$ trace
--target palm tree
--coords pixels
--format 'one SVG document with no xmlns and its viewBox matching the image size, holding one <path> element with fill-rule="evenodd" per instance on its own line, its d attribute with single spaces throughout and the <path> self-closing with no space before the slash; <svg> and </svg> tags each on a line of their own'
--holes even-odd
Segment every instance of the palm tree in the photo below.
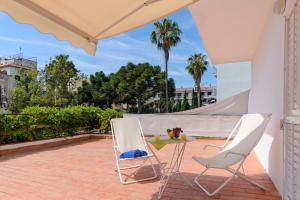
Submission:
<svg viewBox="0 0 300 200">
<path fill-rule="evenodd" d="M 208 62 L 206 59 L 206 55 L 204 55 L 200 53 L 201 54 L 195 54 L 189 57 L 188 60 L 188 65 L 186 68 L 187 72 L 192 75 L 196 85 L 197 89 L 198 103 L 198 107 L 200 107 L 202 106 L 201 95 L 201 86 L 200 88 L 201 80 L 202 76 L 207 69 Z"/>
<path fill-rule="evenodd" d="M 166 112 L 170 111 L 169 110 L 168 105 L 169 98 L 168 100 L 168 67 L 169 53 L 171 49 L 172 46 L 176 46 L 180 41 L 181 30 L 180 29 L 177 23 L 169 19 L 163 19 L 162 23 L 158 21 L 154 23 L 155 29 L 151 32 L 150 39 L 152 43 L 156 45 L 159 50 L 163 50 L 164 54 L 165 62 L 165 86 L 166 106 Z"/>
</svg>

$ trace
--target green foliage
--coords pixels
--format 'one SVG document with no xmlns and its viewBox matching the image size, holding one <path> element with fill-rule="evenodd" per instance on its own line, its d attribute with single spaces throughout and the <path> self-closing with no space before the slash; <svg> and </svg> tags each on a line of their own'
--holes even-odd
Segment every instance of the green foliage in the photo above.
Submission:
<svg viewBox="0 0 300 200">
<path fill-rule="evenodd" d="M 108 130 L 110 130 L 110 120 L 114 118 L 121 118 L 123 114 L 122 112 L 119 112 L 115 110 L 111 109 L 106 109 L 101 112 L 100 119 L 101 129 Z"/>
<path fill-rule="evenodd" d="M 164 93 L 164 73 L 161 70 L 159 66 L 152 66 L 148 63 L 141 63 L 137 64 L 129 63 L 125 66 L 122 66 L 117 72 L 108 76 L 101 71 L 90 76 L 90 81 L 84 81 L 82 85 L 74 96 L 76 104 L 100 106 L 102 108 L 109 108 L 112 104 L 116 105 L 127 104 L 127 112 L 143 113 L 150 112 L 155 112 L 154 106 L 149 106 L 147 101 L 152 97 L 154 97 L 157 93 Z M 169 97 L 174 97 L 175 89 L 175 84 L 173 79 L 169 79 Z M 163 94 L 161 100 L 161 102 L 165 100 L 164 94 Z M 165 105 L 161 103 L 159 107 L 163 107 Z"/>
<path fill-rule="evenodd" d="M 15 77 L 16 84 L 16 88 L 12 89 L 11 95 L 10 110 L 15 113 L 19 113 L 22 109 L 29 105 L 29 106 L 38 105 L 44 105 L 43 102 L 44 102 L 43 97 L 43 89 L 42 78 L 37 70 L 28 70 L 22 69 L 18 71 L 18 76 Z"/>
<path fill-rule="evenodd" d="M 49 64 L 46 64 L 45 69 L 40 71 L 36 70 L 22 69 L 18 71 L 18 74 L 15 78 L 16 83 L 16 87 L 12 90 L 9 105 L 10 110 L 14 113 L 20 113 L 22 109 L 28 106 L 64 106 L 68 105 L 72 98 L 72 94 L 68 90 L 68 84 L 71 79 L 76 77 L 78 71 L 72 61 L 69 60 L 69 56 L 65 55 L 57 55 L 54 60 L 51 60 Z"/>
<path fill-rule="evenodd" d="M 44 139 L 74 135 L 79 130 L 88 128 L 89 129 L 98 128 L 100 127 L 108 131 L 110 127 L 109 123 L 112 118 L 118 117 L 122 117 L 122 113 L 116 111 L 111 109 L 103 110 L 97 107 L 74 106 L 61 109 L 50 107 L 44 107 L 35 106 L 24 108 L 19 115 L 8 115 L 0 114 L 0 143 L 9 143 Z"/>
<path fill-rule="evenodd" d="M 194 90 L 193 88 L 192 95 L 192 108 L 194 108 L 198 107 L 198 101 L 197 94 Z"/>
<path fill-rule="evenodd" d="M 181 111 L 181 107 L 182 107 L 181 105 L 181 101 L 180 101 L 176 103 L 176 112 L 180 112 Z"/>
<path fill-rule="evenodd" d="M 46 65 L 44 70 L 39 71 L 35 70 L 20 70 L 18 76 L 16 76 L 16 87 L 13 89 L 9 104 L 10 111 L 15 114 L 21 113 L 23 109 L 29 106 L 38 106 L 62 108 L 67 106 L 74 105 L 97 106 L 103 109 L 115 106 L 121 109 L 126 106 L 127 111 L 140 113 L 163 112 L 166 108 L 166 93 L 164 93 L 165 81 L 165 72 L 161 72 L 160 66 L 153 66 L 148 63 L 141 63 L 137 64 L 129 63 L 125 66 L 122 66 L 116 73 L 108 75 L 101 71 L 94 74 L 90 75 L 89 80 L 86 76 L 77 73 L 78 71 L 68 55 L 58 55 Z M 174 80 L 170 78 L 168 81 L 168 101 L 171 101 L 175 93 L 175 85 Z M 148 101 L 158 93 L 162 94 L 161 95 L 160 101 L 155 103 Z M 81 87 L 75 88 L 82 80 Z M 65 115 L 68 115 L 67 110 Z"/>
<path fill-rule="evenodd" d="M 182 99 L 181 111 L 184 111 L 190 109 L 190 106 L 187 98 L 187 94 L 185 90 L 183 101 Z"/>
<path fill-rule="evenodd" d="M 164 78 L 165 74 L 163 71 L 161 74 L 159 74 L 158 78 L 156 82 L 157 82 L 157 88 L 159 95 L 160 93 L 160 98 L 158 103 L 157 106 L 160 112 L 166 112 L 166 103 L 165 82 Z M 175 89 L 176 91 L 175 83 L 174 79 L 170 78 L 168 80 L 168 94 L 169 102 L 174 99 L 175 95 Z M 171 109 L 171 106 L 170 107 Z"/>
<path fill-rule="evenodd" d="M 118 101 L 121 103 L 125 103 L 131 105 L 137 105 L 138 113 L 141 113 L 144 105 L 147 100 L 155 96 L 156 91 L 158 91 L 157 86 L 157 82 L 161 73 L 159 66 L 152 66 L 148 63 L 142 63 L 136 65 L 132 63 L 128 63 L 126 66 L 122 66 L 118 72 L 112 76 L 113 82 L 117 82 L 116 89 L 118 97 Z"/>
<path fill-rule="evenodd" d="M 62 106 L 67 105 L 70 98 L 70 93 L 68 90 L 68 84 L 71 78 L 73 78 L 77 76 L 78 71 L 75 66 L 73 62 L 69 60 L 69 56 L 67 55 L 62 54 L 57 56 L 47 64 L 46 65 L 44 71 L 46 87 L 47 87 L 47 93 L 48 97 L 55 106 Z"/>
<path fill-rule="evenodd" d="M 206 55 L 199 53 L 200 54 L 195 54 L 189 57 L 188 60 L 188 65 L 186 68 L 186 69 L 190 75 L 192 75 L 195 82 L 196 88 L 197 86 L 198 100 L 198 107 L 202 106 L 201 95 L 201 80 L 204 73 L 207 69 L 208 64 L 207 57 Z"/>
<path fill-rule="evenodd" d="M 79 90 L 75 93 L 74 98 L 77 104 L 90 105 L 98 106 L 106 108 L 110 107 L 113 101 L 114 93 L 114 91 L 109 82 L 110 78 L 110 77 L 105 75 L 104 72 L 100 71 L 101 72 L 97 72 L 93 75 L 90 75 L 89 82 L 87 81 L 83 81 L 82 86 L 77 89 Z"/>
</svg>

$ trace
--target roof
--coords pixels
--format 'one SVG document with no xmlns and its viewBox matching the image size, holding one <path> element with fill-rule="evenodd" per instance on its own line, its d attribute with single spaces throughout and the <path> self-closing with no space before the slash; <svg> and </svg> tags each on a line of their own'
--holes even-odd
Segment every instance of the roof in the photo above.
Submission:
<svg viewBox="0 0 300 200">
<path fill-rule="evenodd" d="M 193 88 L 176 88 L 176 93 L 192 92 Z M 201 90 L 202 92 L 205 91 L 211 91 L 217 88 L 214 86 L 201 86 Z M 196 88 L 194 88 L 195 93 L 196 92 Z"/>
</svg>

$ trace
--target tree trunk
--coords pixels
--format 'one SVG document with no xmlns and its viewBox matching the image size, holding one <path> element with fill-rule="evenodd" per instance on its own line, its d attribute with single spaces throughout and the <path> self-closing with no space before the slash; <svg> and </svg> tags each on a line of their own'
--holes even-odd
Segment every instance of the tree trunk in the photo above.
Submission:
<svg viewBox="0 0 300 200">
<path fill-rule="evenodd" d="M 138 105 L 138 113 L 139 115 L 142 111 L 142 107 L 141 102 L 138 98 L 137 107 Z"/>
<path fill-rule="evenodd" d="M 201 93 L 201 79 L 197 80 L 197 84 L 196 82 L 197 88 L 197 95 L 198 103 L 198 107 L 201 107 L 202 106 Z"/>
<path fill-rule="evenodd" d="M 106 100 L 106 105 L 108 109 L 110 107 L 109 102 L 109 97 L 107 97 Z"/>
<path fill-rule="evenodd" d="M 165 88 L 166 104 L 166 113 L 170 112 L 169 111 L 169 107 L 168 103 L 169 105 L 168 90 L 168 64 L 169 56 L 169 52 L 168 50 L 164 50 L 165 58 Z"/>
</svg>

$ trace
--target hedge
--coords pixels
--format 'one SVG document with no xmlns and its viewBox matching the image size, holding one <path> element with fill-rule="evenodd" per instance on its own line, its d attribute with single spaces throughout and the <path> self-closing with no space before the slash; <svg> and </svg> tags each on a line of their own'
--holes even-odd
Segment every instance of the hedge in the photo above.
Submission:
<svg viewBox="0 0 300 200">
<path fill-rule="evenodd" d="M 107 132 L 111 129 L 109 123 L 112 118 L 122 117 L 122 113 L 111 109 L 103 110 L 97 107 L 85 106 L 74 106 L 61 109 L 50 107 L 41 107 L 36 106 L 24 108 L 19 115 L 5 115 L 0 113 L 0 144 L 28 141 L 53 138 L 58 137 L 70 136 L 76 134 L 78 130 L 85 129 L 91 129 L 100 128 Z"/>
</svg>

